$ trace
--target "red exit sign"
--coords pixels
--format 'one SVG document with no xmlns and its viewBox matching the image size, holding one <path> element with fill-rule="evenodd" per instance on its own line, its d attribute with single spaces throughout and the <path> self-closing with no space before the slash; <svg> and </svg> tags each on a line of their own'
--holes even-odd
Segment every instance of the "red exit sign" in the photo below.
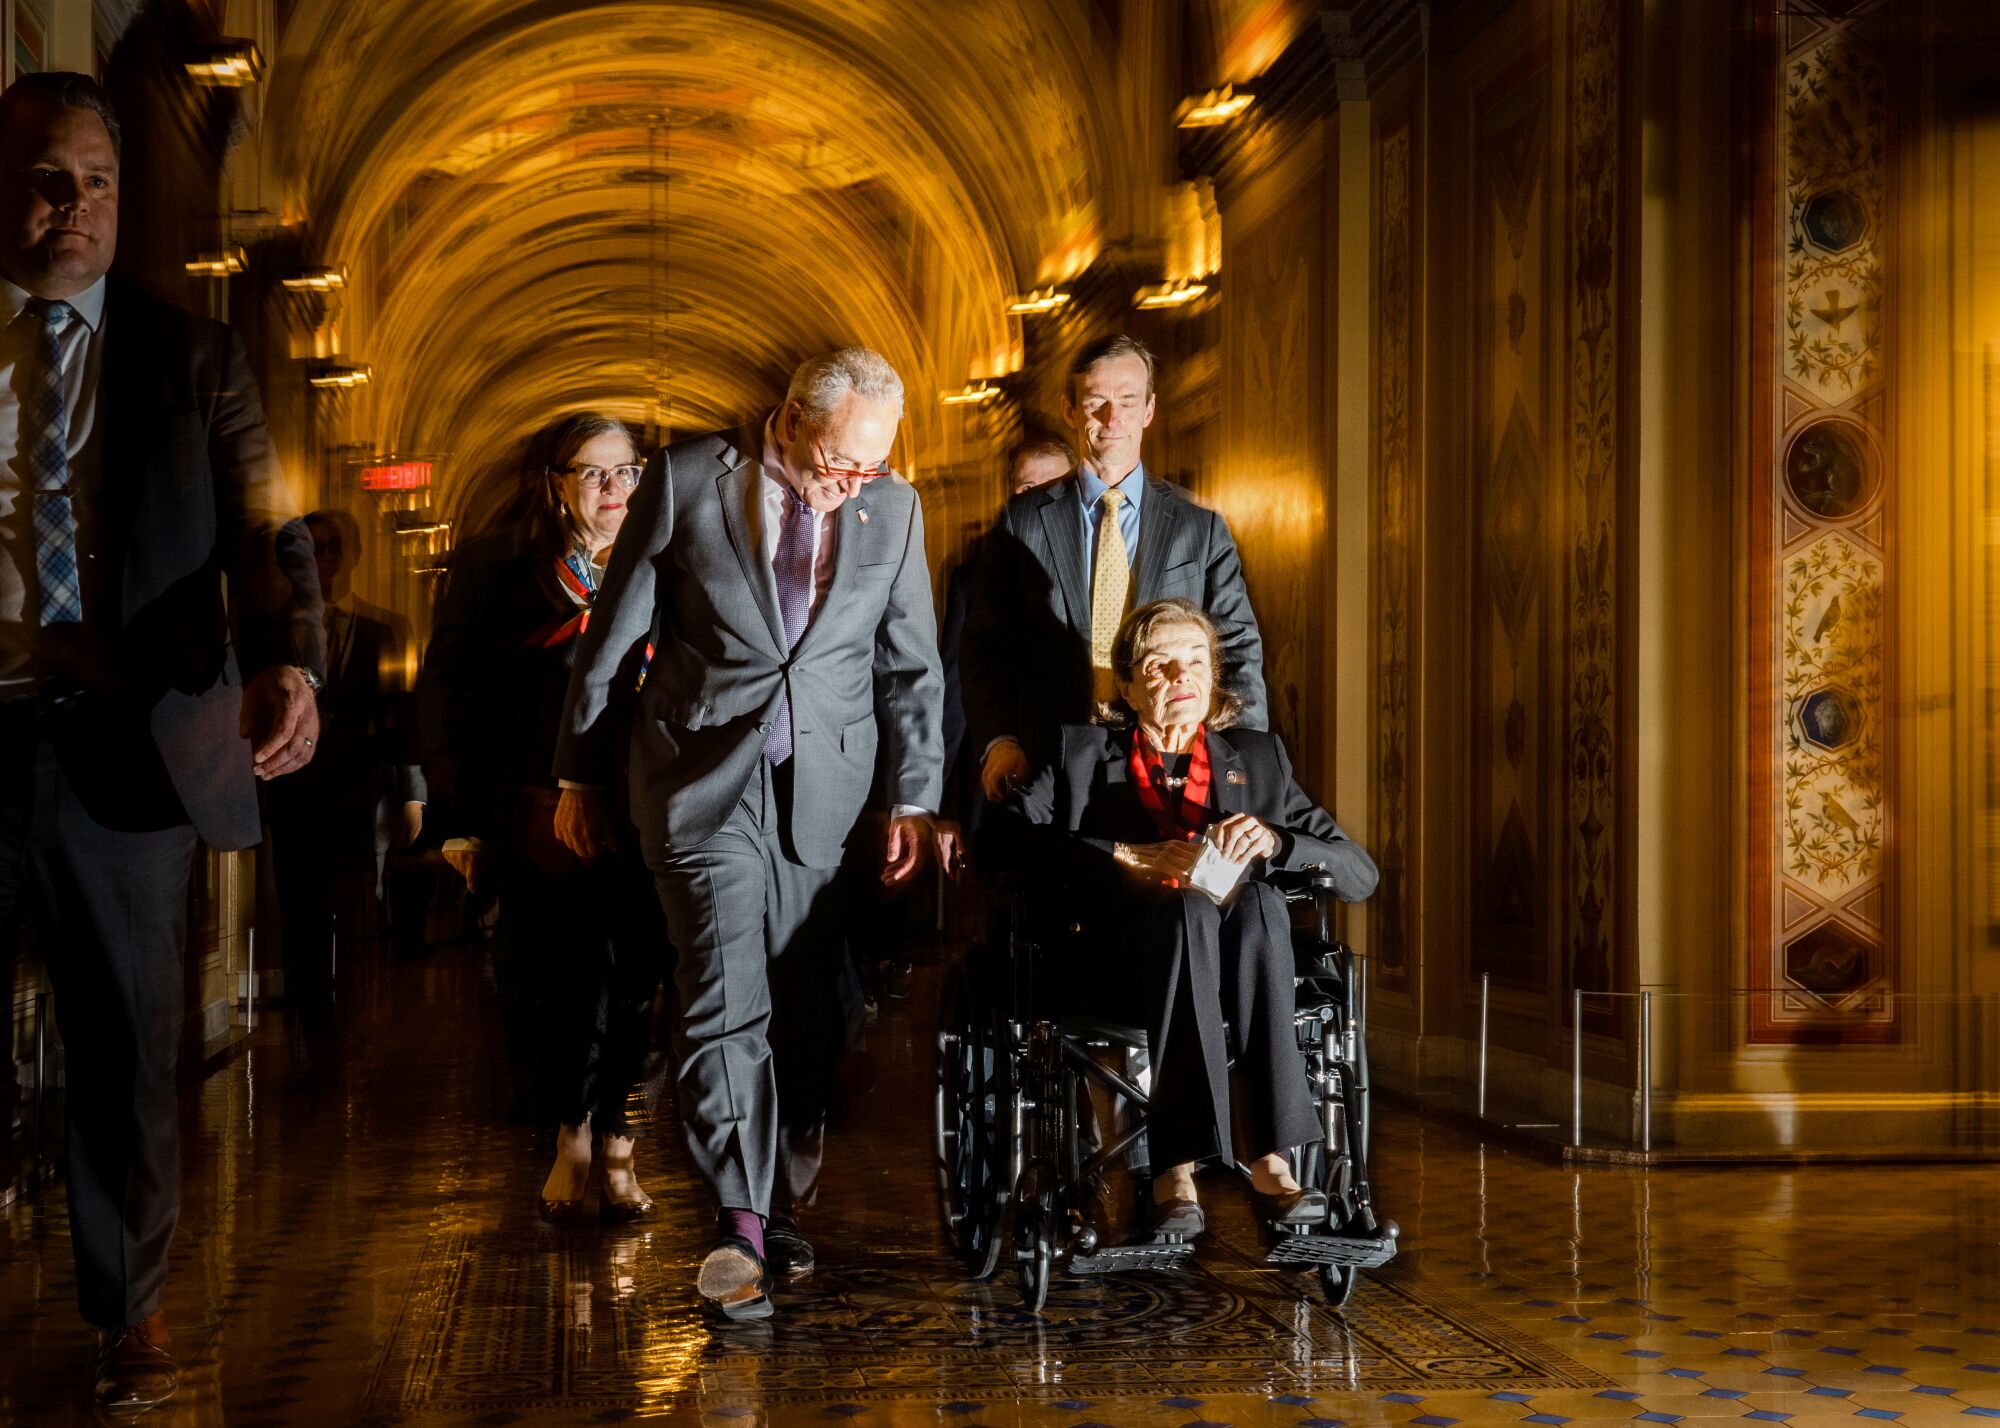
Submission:
<svg viewBox="0 0 2000 1428">
<path fill-rule="evenodd" d="M 426 488 L 431 484 L 432 463 L 428 461 L 410 461 L 397 463 L 363 466 L 360 471 L 360 487 L 365 490 L 382 492 L 405 491 Z"/>
</svg>

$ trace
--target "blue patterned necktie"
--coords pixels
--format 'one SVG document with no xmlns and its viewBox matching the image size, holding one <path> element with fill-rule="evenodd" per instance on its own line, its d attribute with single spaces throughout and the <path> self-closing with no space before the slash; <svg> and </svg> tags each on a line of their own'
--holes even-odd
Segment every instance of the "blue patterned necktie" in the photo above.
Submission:
<svg viewBox="0 0 2000 1428">
<path fill-rule="evenodd" d="M 43 626 L 82 621 L 82 603 L 77 562 L 77 532 L 70 492 L 67 450 L 68 429 L 59 337 L 75 311 L 65 302 L 31 298 L 22 311 L 37 324 L 36 364 L 20 412 L 20 449 L 24 457 L 23 470 L 33 489 L 36 560 L 40 592 L 40 621 Z"/>
<path fill-rule="evenodd" d="M 812 508 L 794 493 L 788 493 L 774 563 L 779 609 L 788 649 L 795 648 L 809 621 L 814 581 Z M 788 695 L 783 695 L 779 703 L 763 747 L 764 757 L 775 765 L 785 763 L 794 753 L 794 734 Z"/>
</svg>

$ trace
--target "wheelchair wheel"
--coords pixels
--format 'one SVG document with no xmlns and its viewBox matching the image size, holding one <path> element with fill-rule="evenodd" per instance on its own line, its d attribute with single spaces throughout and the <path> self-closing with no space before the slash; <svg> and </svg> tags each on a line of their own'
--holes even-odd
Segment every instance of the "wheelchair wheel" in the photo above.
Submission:
<svg viewBox="0 0 2000 1428">
<path fill-rule="evenodd" d="M 963 960 L 948 970 L 940 1000 L 934 1143 L 945 1234 L 952 1250 L 971 1273 L 982 1280 L 995 1273 L 1004 1242 L 1003 1228 L 1008 1193 L 1006 1131 L 1005 1056 L 994 1009 Z"/>
<path fill-rule="evenodd" d="M 1355 1267 L 1328 1264 L 1320 1266 L 1319 1275 L 1329 1306 L 1336 1310 L 1345 1310 L 1359 1285 L 1362 1271 Z"/>
</svg>

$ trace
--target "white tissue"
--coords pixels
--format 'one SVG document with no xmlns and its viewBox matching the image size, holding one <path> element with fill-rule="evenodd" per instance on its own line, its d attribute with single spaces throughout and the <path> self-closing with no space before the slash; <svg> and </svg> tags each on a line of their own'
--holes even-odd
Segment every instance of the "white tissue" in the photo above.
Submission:
<svg viewBox="0 0 2000 1428">
<path fill-rule="evenodd" d="M 1190 885 L 1207 896 L 1218 905 L 1222 904 L 1240 882 L 1247 867 L 1247 863 L 1234 861 L 1223 856 L 1215 844 L 1204 840 L 1201 853 L 1190 874 Z"/>
</svg>

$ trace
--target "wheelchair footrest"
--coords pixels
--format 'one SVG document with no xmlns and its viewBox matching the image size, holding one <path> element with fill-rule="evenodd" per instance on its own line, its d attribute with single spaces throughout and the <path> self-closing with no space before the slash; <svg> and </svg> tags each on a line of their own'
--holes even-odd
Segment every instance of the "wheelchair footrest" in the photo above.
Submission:
<svg viewBox="0 0 2000 1428">
<path fill-rule="evenodd" d="M 1068 1266 L 1071 1274 L 1092 1275 L 1144 1270 L 1170 1270 L 1184 1268 L 1192 1262 L 1195 1250 L 1193 1242 L 1165 1242 L 1144 1241 L 1119 1245 L 1102 1246 L 1089 1253 L 1072 1256 Z"/>
<path fill-rule="evenodd" d="M 1266 1263 L 1301 1265 L 1334 1265 L 1358 1268 L 1372 1268 L 1391 1261 L 1397 1253 L 1396 1237 L 1385 1234 L 1368 1237 L 1349 1235 L 1280 1233 L 1266 1257 Z"/>
</svg>

